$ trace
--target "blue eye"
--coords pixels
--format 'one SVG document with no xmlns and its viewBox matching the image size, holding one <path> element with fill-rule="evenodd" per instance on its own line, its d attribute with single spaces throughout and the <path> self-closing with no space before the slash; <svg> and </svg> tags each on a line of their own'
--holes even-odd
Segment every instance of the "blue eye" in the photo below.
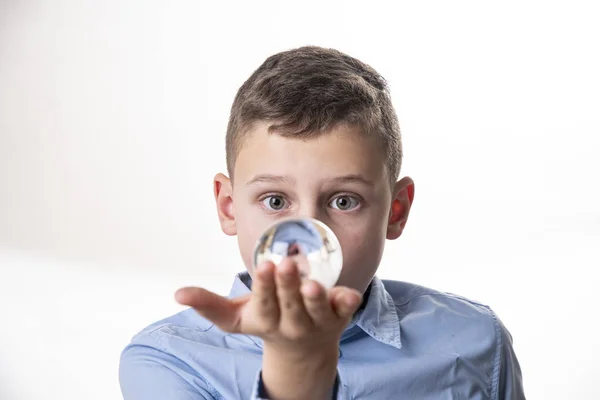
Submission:
<svg viewBox="0 0 600 400">
<path fill-rule="evenodd" d="M 265 197 L 262 201 L 263 205 L 268 209 L 274 211 L 278 211 L 284 208 L 285 206 L 285 201 L 283 197 L 275 195 Z"/>
<path fill-rule="evenodd" d="M 330 206 L 338 210 L 342 211 L 346 211 L 351 210 L 357 207 L 360 203 L 356 198 L 346 195 L 342 195 L 335 198 L 330 202 Z"/>
</svg>

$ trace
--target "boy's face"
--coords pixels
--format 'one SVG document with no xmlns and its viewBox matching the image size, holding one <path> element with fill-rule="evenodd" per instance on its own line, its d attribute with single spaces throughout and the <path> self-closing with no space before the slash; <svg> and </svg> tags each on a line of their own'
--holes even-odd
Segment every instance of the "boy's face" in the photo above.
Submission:
<svg viewBox="0 0 600 400">
<path fill-rule="evenodd" d="M 312 139 L 285 138 L 275 133 L 268 133 L 266 123 L 256 123 L 246 136 L 235 164 L 233 183 L 221 173 L 215 177 L 215 193 L 222 230 L 229 235 L 237 235 L 241 255 L 247 269 L 252 273 L 252 261 L 255 244 L 264 230 L 279 219 L 286 217 L 310 217 L 320 220 L 331 228 L 340 241 L 344 258 L 342 272 L 338 284 L 364 292 L 376 271 L 382 256 L 385 240 L 399 237 L 406 222 L 414 194 L 414 184 L 409 177 L 398 182 L 394 188 L 390 188 L 384 155 L 375 139 L 363 136 L 357 127 L 340 125 L 330 131 Z"/>
</svg>

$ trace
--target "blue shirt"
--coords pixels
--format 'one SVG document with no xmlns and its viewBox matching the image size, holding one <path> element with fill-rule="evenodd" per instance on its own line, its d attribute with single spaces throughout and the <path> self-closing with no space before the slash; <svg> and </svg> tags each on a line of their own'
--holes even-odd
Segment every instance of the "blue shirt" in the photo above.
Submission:
<svg viewBox="0 0 600 400">
<path fill-rule="evenodd" d="M 474 400 L 492 399 L 511 400 L 525 400 L 519 364 L 513 350 L 511 335 L 490 308 L 464 298 L 404 282 L 381 280 L 375 277 L 372 282 L 365 307 L 358 312 L 343 334 L 339 348 L 338 373 L 336 384 L 337 399 Z M 263 342 L 259 338 L 240 334 L 230 334 L 222 331 L 190 308 L 164 320 L 154 323 L 136 335 L 122 353 L 120 364 L 120 382 L 124 400 L 266 399 L 260 378 Z M 230 295 L 234 297 L 250 292 L 251 281 L 247 272 L 236 276 Z"/>
</svg>

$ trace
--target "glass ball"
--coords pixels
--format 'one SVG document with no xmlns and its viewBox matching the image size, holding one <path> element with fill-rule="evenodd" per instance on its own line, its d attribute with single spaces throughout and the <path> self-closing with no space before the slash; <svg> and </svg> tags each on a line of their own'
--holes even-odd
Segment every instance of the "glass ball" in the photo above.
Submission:
<svg viewBox="0 0 600 400">
<path fill-rule="evenodd" d="M 341 247 L 337 238 L 331 229 L 322 222 L 312 218 L 290 218 L 280 220 L 265 230 L 258 241 L 254 251 L 253 264 L 254 269 L 263 262 L 271 260 L 277 267 L 286 256 L 292 258 L 295 262 L 303 279 L 309 279 L 317 282 L 327 289 L 331 288 L 337 283 L 342 269 L 343 259 Z"/>
</svg>

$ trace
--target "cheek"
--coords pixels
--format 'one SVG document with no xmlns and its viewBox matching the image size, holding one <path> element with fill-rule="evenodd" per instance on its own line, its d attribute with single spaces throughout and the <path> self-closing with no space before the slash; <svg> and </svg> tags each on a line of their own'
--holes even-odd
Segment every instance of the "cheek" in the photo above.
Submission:
<svg viewBox="0 0 600 400">
<path fill-rule="evenodd" d="M 234 201 L 234 205 L 236 216 L 236 221 L 237 237 L 240 253 L 246 267 L 250 272 L 252 268 L 252 260 L 255 247 L 258 240 L 265 230 L 270 226 L 272 222 L 256 209 L 246 204 L 236 204 Z"/>
<path fill-rule="evenodd" d="M 344 258 L 344 267 L 352 268 L 355 266 L 360 266 L 360 268 L 369 268 L 374 265 L 376 267 L 378 264 L 382 254 L 385 240 L 385 236 L 378 230 L 370 230 L 372 231 L 350 232 L 344 237 L 342 244 Z"/>
<path fill-rule="evenodd" d="M 367 215 L 364 219 L 354 220 L 346 224 L 339 229 L 341 237 L 339 237 L 343 248 L 348 254 L 359 256 L 361 259 L 365 257 L 378 258 L 377 253 L 381 252 L 385 241 L 387 222 L 386 216 L 381 213 Z"/>
<path fill-rule="evenodd" d="M 376 272 L 382 257 L 385 244 L 386 225 L 378 215 L 377 218 L 368 219 L 361 224 L 356 221 L 344 227 L 340 227 L 338 237 L 342 247 L 344 262 L 340 284 L 362 290 L 370 281 Z"/>
</svg>

